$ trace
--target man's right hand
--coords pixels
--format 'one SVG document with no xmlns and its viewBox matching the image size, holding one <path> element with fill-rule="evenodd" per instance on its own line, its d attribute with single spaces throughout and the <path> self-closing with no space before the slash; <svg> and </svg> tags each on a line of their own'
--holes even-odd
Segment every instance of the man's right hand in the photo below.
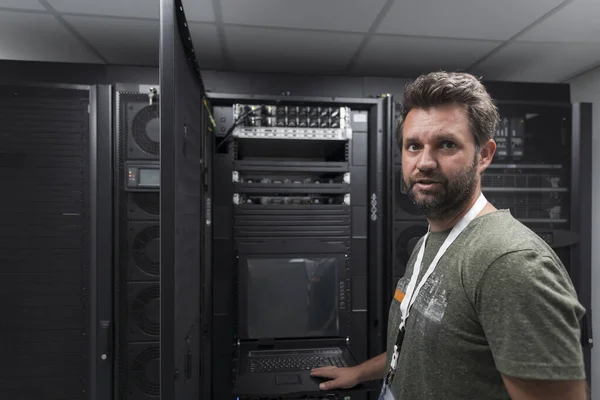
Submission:
<svg viewBox="0 0 600 400">
<path fill-rule="evenodd" d="M 358 367 L 345 368 L 341 368 L 329 366 L 330 367 L 323 367 L 314 369 L 310 372 L 312 377 L 322 378 L 326 378 L 331 380 L 322 383 L 318 386 L 322 390 L 347 389 L 354 387 L 360 383 L 360 372 Z"/>
</svg>

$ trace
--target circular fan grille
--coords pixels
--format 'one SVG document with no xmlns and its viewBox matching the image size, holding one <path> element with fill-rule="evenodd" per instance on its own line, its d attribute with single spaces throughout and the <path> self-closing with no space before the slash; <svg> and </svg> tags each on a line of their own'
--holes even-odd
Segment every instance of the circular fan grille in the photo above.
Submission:
<svg viewBox="0 0 600 400">
<path fill-rule="evenodd" d="M 160 332 L 159 311 L 159 295 L 160 291 L 158 285 L 147 288 L 141 292 L 135 299 L 132 306 L 133 315 L 133 319 L 140 330 L 149 335 L 154 336 L 159 336 Z"/>
<path fill-rule="evenodd" d="M 423 226 L 413 225 L 402 231 L 398 236 L 396 242 L 396 262 L 398 267 L 406 267 L 411 254 L 420 238 L 427 233 L 427 227 Z"/>
<path fill-rule="evenodd" d="M 135 384 L 143 393 L 152 396 L 160 396 L 160 384 L 159 380 L 160 374 L 160 351 L 158 347 L 152 347 L 144 350 L 134 361 L 132 367 L 132 373 Z"/>
<path fill-rule="evenodd" d="M 412 215 L 423 215 L 423 213 L 415 206 L 407 195 L 399 194 L 400 195 L 396 196 L 396 201 L 397 209 L 403 211 Z"/>
<path fill-rule="evenodd" d="M 153 215 L 159 215 L 160 211 L 160 197 L 159 193 L 132 193 L 132 199 L 135 205 L 146 212 Z"/>
<path fill-rule="evenodd" d="M 414 215 L 423 215 L 423 213 L 413 204 L 408 195 L 401 192 L 402 184 L 402 176 L 400 168 L 396 169 L 395 183 L 396 191 L 395 195 L 396 209 L 396 213 L 400 213 L 400 211 Z"/>
<path fill-rule="evenodd" d="M 158 156 L 160 148 L 159 115 L 158 104 L 146 106 L 136 114 L 133 120 L 132 129 L 133 138 L 136 143 L 141 149 L 150 154 Z"/>
<path fill-rule="evenodd" d="M 137 266 L 143 271 L 152 276 L 159 276 L 159 242 L 160 232 L 158 226 L 154 226 L 143 229 L 134 239 L 133 248 L 133 257 Z"/>
</svg>

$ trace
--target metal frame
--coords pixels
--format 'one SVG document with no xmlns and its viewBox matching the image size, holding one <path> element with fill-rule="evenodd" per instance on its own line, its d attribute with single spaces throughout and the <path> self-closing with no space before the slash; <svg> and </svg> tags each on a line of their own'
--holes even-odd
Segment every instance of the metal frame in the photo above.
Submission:
<svg viewBox="0 0 600 400">
<path fill-rule="evenodd" d="M 241 94 L 217 93 L 207 93 L 207 98 L 211 100 L 212 105 L 229 105 L 237 102 L 246 103 L 259 102 L 272 103 L 274 104 L 283 102 L 288 103 L 326 103 L 352 105 L 364 105 L 364 110 L 370 105 L 378 105 L 382 99 L 368 98 L 327 97 L 307 96 L 294 96 Z"/>
<path fill-rule="evenodd" d="M 368 285 L 369 339 L 368 345 L 369 351 L 369 357 L 373 357 L 385 351 L 387 317 L 385 317 L 386 304 L 384 296 L 385 291 L 386 263 L 389 257 L 385 254 L 388 247 L 385 232 L 387 213 L 386 189 L 384 182 L 384 175 L 388 168 L 386 167 L 385 146 L 386 140 L 384 136 L 388 126 L 386 120 L 387 114 L 383 97 L 377 100 L 376 119 L 369 118 L 370 125 L 368 141 L 368 188 L 370 203 L 370 214 L 368 232 L 368 252 L 369 266 L 375 265 L 375 269 L 368 268 Z"/>
<path fill-rule="evenodd" d="M 394 139 L 396 132 L 395 128 L 396 124 L 395 117 L 395 102 L 392 95 L 388 94 L 385 97 L 385 108 L 386 116 L 385 120 L 388 124 L 384 137 L 385 146 L 384 161 L 386 182 L 385 183 L 385 197 L 387 200 L 384 217 L 384 230 L 387 240 L 385 244 L 385 251 L 386 257 L 384 274 L 383 291 L 387 295 L 386 300 L 392 301 L 394 293 L 394 285 L 389 283 L 394 281 L 395 241 L 395 189 L 394 185 L 395 173 L 395 162 L 394 157 L 396 141 Z M 385 320 L 384 331 L 387 335 L 387 320 Z M 384 349 L 386 346 L 386 340 L 384 336 Z"/>
<path fill-rule="evenodd" d="M 367 274 L 368 284 L 367 290 L 368 302 L 368 357 L 373 357 L 385 352 L 385 340 L 390 293 L 387 283 L 388 265 L 394 257 L 390 252 L 393 239 L 393 205 L 390 201 L 389 193 L 394 189 L 388 186 L 393 178 L 389 177 L 391 158 L 386 152 L 389 148 L 388 142 L 391 138 L 388 132 L 393 123 L 393 106 L 391 96 L 379 98 L 361 98 L 263 95 L 219 93 L 207 93 L 207 97 L 213 106 L 230 105 L 236 103 L 299 104 L 308 103 L 346 105 L 356 110 L 366 110 L 370 112 L 370 123 L 368 141 L 368 196 L 371 203 L 367 207 L 369 215 L 368 236 L 368 270 Z"/>
<path fill-rule="evenodd" d="M 120 191 L 118 187 L 114 189 L 115 185 L 118 185 L 119 179 L 119 148 L 121 141 L 119 133 L 120 115 L 120 99 L 118 86 L 114 86 L 114 96 L 111 100 L 111 110 L 114 110 L 114 117 L 111 122 L 113 130 L 112 145 L 112 152 L 113 156 L 111 164 L 112 170 L 110 175 L 113 183 L 112 187 L 114 191 L 111 204 L 114 211 L 112 219 L 113 224 L 112 235 L 112 244 L 113 254 L 112 258 L 113 268 L 113 276 L 112 280 L 113 288 L 113 326 L 111 336 L 114 358 L 113 363 L 114 367 L 112 377 L 112 399 L 119 399 L 119 389 L 117 384 L 119 371 L 118 362 L 118 357 L 124 357 L 119 353 L 118 346 L 118 339 L 120 335 L 119 321 L 121 317 L 119 313 L 119 294 L 117 291 L 119 287 L 120 271 L 119 267 L 121 251 L 120 250 L 120 218 L 125 216 L 120 216 Z"/>
<path fill-rule="evenodd" d="M 89 359 L 90 365 L 90 377 L 89 388 L 91 393 L 90 400 L 96 400 L 97 383 L 98 379 L 97 374 L 97 350 L 98 346 L 97 325 L 98 327 L 97 318 L 98 313 L 97 306 L 98 289 L 97 285 L 98 273 L 98 245 L 97 241 L 100 236 L 97 231 L 98 217 L 97 203 L 98 184 L 97 180 L 98 176 L 97 165 L 98 165 L 97 104 L 97 87 L 91 87 L 89 94 L 89 107 L 90 129 L 89 135 L 90 169 L 90 213 L 89 217 L 90 229 L 90 303 L 90 355 Z"/>
<path fill-rule="evenodd" d="M 90 131 L 91 161 L 92 165 L 90 178 L 92 203 L 91 219 L 92 231 L 92 256 L 93 262 L 91 271 L 93 282 L 91 286 L 91 296 L 93 304 L 91 308 L 92 326 L 92 352 L 91 356 L 92 374 L 90 381 L 90 399 L 107 400 L 112 398 L 114 353 L 112 336 L 114 316 L 113 307 L 113 272 L 114 266 L 112 238 L 114 234 L 113 223 L 113 141 L 112 118 L 112 88 L 108 84 L 92 87 L 90 94 Z"/>
<path fill-rule="evenodd" d="M 212 370 L 213 322 L 212 287 L 213 278 L 212 269 L 212 249 L 213 245 L 212 238 L 212 217 L 213 213 L 212 202 L 212 167 L 214 147 L 214 141 L 212 135 L 205 135 L 203 142 L 204 156 L 203 173 L 203 177 L 205 188 L 204 219 L 205 235 L 203 243 L 203 255 L 206 267 L 201 272 L 202 279 L 201 294 L 201 299 L 203 306 L 201 309 L 201 340 L 200 347 L 202 354 L 200 361 L 200 371 L 201 399 L 212 399 L 212 386 L 213 378 L 210 372 Z"/>
<path fill-rule="evenodd" d="M 175 210 L 176 202 L 176 188 L 175 183 L 172 179 L 176 172 L 175 161 L 172 157 L 176 150 L 174 139 L 166 135 L 170 132 L 175 124 L 175 106 L 174 101 L 176 89 L 175 84 L 175 48 L 176 44 L 175 7 L 175 0 L 160 0 L 160 69 L 159 84 L 161 91 L 160 112 L 160 172 L 161 176 L 160 199 L 160 234 L 161 238 L 160 259 L 161 270 L 160 279 L 160 398 L 164 400 L 175 400 L 175 382 L 178 377 L 174 375 L 175 367 L 175 355 L 172 347 L 175 340 L 175 318 L 174 314 L 175 300 L 174 296 L 175 276 L 172 263 L 176 256 L 175 247 L 175 221 L 173 217 L 165 218 L 163 210 Z"/>
<path fill-rule="evenodd" d="M 593 345 L 591 288 L 592 246 L 592 121 L 592 103 L 575 103 L 572 108 L 572 139 L 571 192 L 571 231 L 579 233 L 579 244 L 572 247 L 571 256 L 572 278 L 577 289 L 579 299 L 586 309 L 586 314 L 582 321 L 582 345 L 584 349 L 584 356 L 586 363 L 586 374 L 590 387 L 592 383 L 591 376 L 591 349 Z"/>
<path fill-rule="evenodd" d="M 62 83 L 35 82 L 29 81 L 13 81 L 9 82 L 3 81 L 0 77 L 0 85 L 5 86 L 31 87 L 49 88 L 60 89 L 65 89 L 84 90 L 91 91 L 94 86 L 92 85 L 68 84 Z"/>
</svg>

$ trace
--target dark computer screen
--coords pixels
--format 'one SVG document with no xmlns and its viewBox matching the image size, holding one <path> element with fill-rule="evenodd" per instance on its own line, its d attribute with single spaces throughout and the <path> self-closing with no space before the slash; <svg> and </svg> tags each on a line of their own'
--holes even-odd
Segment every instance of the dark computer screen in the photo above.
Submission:
<svg viewBox="0 0 600 400">
<path fill-rule="evenodd" d="M 338 296 L 339 290 L 338 259 L 329 257 L 293 258 L 265 258 L 264 256 L 246 259 L 247 275 L 247 327 L 248 337 L 252 339 L 271 338 L 333 337 L 339 336 L 339 321 Z"/>
</svg>

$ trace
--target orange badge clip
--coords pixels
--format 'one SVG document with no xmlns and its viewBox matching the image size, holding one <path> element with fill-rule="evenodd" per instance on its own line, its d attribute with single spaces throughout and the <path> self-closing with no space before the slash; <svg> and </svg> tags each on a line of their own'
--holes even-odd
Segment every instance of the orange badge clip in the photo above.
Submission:
<svg viewBox="0 0 600 400">
<path fill-rule="evenodd" d="M 394 299 L 398 301 L 398 302 L 402 302 L 405 296 L 405 293 L 402 292 L 398 289 L 397 288 L 394 295 Z"/>
</svg>

